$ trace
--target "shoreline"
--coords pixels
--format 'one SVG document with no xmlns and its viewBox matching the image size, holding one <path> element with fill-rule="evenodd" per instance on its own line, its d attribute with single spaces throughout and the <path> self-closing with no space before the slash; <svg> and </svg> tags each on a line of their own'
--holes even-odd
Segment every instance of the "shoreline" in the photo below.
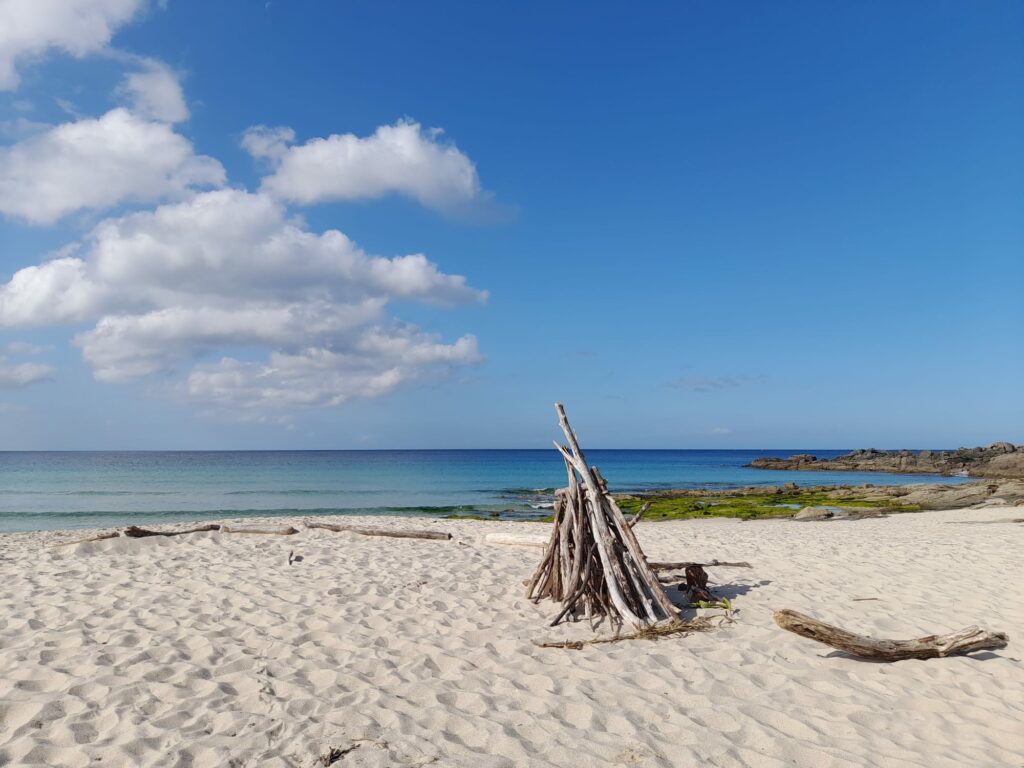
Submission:
<svg viewBox="0 0 1024 768">
<path fill-rule="evenodd" d="M 862 484 L 798 485 L 792 482 L 781 486 L 745 486 L 733 488 L 678 488 L 613 494 L 625 513 L 635 513 L 646 502 L 653 503 L 646 519 L 650 521 L 712 517 L 755 519 L 770 517 L 787 518 L 806 506 L 823 506 L 854 510 L 872 509 L 886 514 L 972 507 L 987 503 L 1009 505 L 1024 503 L 1024 480 L 978 480 L 959 483 L 915 483 L 884 485 Z M 379 520 L 400 519 L 427 521 L 444 520 L 543 522 L 550 520 L 550 501 L 545 504 L 530 503 L 530 511 L 512 508 L 482 512 L 472 505 L 451 505 L 439 507 L 382 507 L 386 512 L 375 513 L 357 509 L 350 512 L 331 508 L 249 510 L 215 510 L 209 515 L 186 510 L 155 514 L 147 511 L 98 513 L 97 518 L 106 517 L 118 521 L 107 524 L 0 530 L 1 534 L 71 530 L 80 531 L 109 529 L 134 524 L 150 527 L 210 523 L 222 520 L 279 520 L 308 517 L 318 519 L 337 517 L 348 519 L 365 517 Z M 533 502 L 551 497 L 538 492 L 531 497 Z"/>
</svg>

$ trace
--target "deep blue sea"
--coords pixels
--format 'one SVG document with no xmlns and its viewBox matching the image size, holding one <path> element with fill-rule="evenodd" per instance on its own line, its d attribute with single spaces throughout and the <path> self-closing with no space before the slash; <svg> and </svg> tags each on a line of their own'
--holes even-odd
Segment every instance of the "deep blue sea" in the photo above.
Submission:
<svg viewBox="0 0 1024 768">
<path fill-rule="evenodd" d="M 563 464 L 555 450 L 397 450 L 385 451 L 107 452 L 0 452 L 0 531 L 13 531 L 173 522 L 236 516 L 370 514 L 395 515 L 493 514 L 526 519 L 546 514 L 554 488 L 566 484 Z M 861 473 L 789 472 L 744 468 L 755 457 L 809 452 L 830 457 L 847 451 L 768 450 L 587 450 L 588 461 L 598 466 L 614 491 L 696 487 L 722 488 L 795 482 L 801 485 L 878 483 L 896 484 L 914 481 L 963 482 L 958 478 Z"/>
</svg>

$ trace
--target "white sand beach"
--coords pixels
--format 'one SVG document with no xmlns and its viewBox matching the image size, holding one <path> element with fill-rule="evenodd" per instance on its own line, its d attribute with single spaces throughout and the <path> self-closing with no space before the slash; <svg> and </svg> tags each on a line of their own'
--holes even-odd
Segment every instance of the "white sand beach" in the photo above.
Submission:
<svg viewBox="0 0 1024 768">
<path fill-rule="evenodd" d="M 497 531 L 545 532 L 545 524 L 380 518 L 344 522 L 450 530 L 453 541 L 406 540 L 307 530 L 289 537 L 203 533 L 168 539 L 117 539 L 55 548 L 87 531 L 0 535 L 0 766 L 192 766 L 196 768 L 318 766 L 333 748 L 336 766 L 814 766 L 1019 766 L 1024 764 L 1024 618 L 1024 523 L 1024 508 L 995 508 L 897 515 L 891 518 L 807 523 L 721 519 L 639 524 L 636 530 L 650 559 L 747 560 L 752 569 L 710 569 L 712 584 L 738 608 L 734 623 L 707 633 L 562 650 L 537 648 L 533 641 L 588 636 L 585 626 L 547 628 L 557 607 L 524 600 L 522 584 L 541 555 L 537 549 L 486 544 L 485 534 Z M 905 638 L 978 624 L 1011 635 L 1007 649 L 965 657 L 880 663 L 858 661 L 775 627 L 771 611 L 789 607 L 868 635 Z M 300 517 L 273 521 L 301 526 Z"/>
</svg>

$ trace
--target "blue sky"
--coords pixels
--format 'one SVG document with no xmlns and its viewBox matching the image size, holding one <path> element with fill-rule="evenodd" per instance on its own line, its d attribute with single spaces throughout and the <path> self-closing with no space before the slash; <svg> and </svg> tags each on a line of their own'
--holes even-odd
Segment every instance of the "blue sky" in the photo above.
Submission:
<svg viewBox="0 0 1024 768">
<path fill-rule="evenodd" d="M 19 33 L 0 38 L 0 449 L 543 447 L 554 434 L 553 401 L 563 400 L 588 445 L 609 447 L 942 447 L 1024 439 L 1024 8 L 1020 3 L 370 3 L 68 0 L 52 11 L 28 0 L 4 0 L 0 18 Z"/>
</svg>

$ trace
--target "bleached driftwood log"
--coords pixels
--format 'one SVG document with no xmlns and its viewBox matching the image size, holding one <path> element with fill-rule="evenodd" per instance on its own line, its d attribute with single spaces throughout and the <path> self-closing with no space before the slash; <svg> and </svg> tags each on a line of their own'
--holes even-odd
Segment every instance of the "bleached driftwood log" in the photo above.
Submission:
<svg viewBox="0 0 1024 768">
<path fill-rule="evenodd" d="M 540 547 L 546 547 L 549 539 L 549 537 L 542 535 L 537 535 L 506 533 L 491 533 L 484 536 L 485 543 L 492 544 L 517 546 Z"/>
<path fill-rule="evenodd" d="M 450 540 L 452 537 L 450 533 L 441 531 L 411 530 L 371 529 L 347 525 L 311 522 L 306 522 L 307 528 L 328 530 L 336 532 L 350 532 L 366 536 L 444 540 Z"/>
<path fill-rule="evenodd" d="M 141 528 L 136 526 L 129 526 L 124 530 L 123 535 L 130 538 L 139 538 L 160 536 L 161 537 L 168 537 L 200 532 L 223 530 L 222 526 L 215 524 L 209 524 L 189 529 L 170 531 L 159 531 Z"/>
<path fill-rule="evenodd" d="M 556 492 L 551 536 L 541 562 L 527 585 L 526 596 L 536 600 L 550 598 L 562 604 L 562 609 L 552 623 L 552 627 L 568 615 L 582 615 L 592 620 L 607 616 L 617 628 L 625 623 L 638 630 L 650 627 L 664 621 L 678 619 L 678 611 L 668 598 L 655 573 L 649 566 L 632 529 L 618 505 L 608 492 L 607 484 L 596 469 L 588 466 L 561 404 L 556 405 L 560 425 L 569 445 L 554 444 L 565 462 L 569 486 Z"/>
<path fill-rule="evenodd" d="M 269 535 L 294 535 L 299 533 L 299 530 L 291 526 L 287 526 L 271 528 L 233 527 L 224 525 L 219 527 L 222 533 L 246 534 Z"/>
<path fill-rule="evenodd" d="M 225 533 L 280 535 L 292 535 L 300 532 L 291 526 L 272 528 L 255 528 L 233 527 L 217 524 L 208 524 L 193 528 L 180 530 L 162 531 L 138 527 L 133 525 L 128 527 L 122 532 L 109 532 L 88 538 L 63 543 L 55 546 L 65 546 L 120 537 L 135 538 L 162 537 L 171 537 L 194 533 L 217 531 Z"/>
<path fill-rule="evenodd" d="M 881 661 L 894 661 L 913 658 L 926 659 L 973 652 L 977 650 L 1004 648 L 1008 642 L 1007 633 L 986 631 L 974 625 L 946 635 L 934 635 L 908 640 L 876 639 L 859 635 L 825 623 L 795 611 L 784 609 L 775 612 L 774 619 L 781 628 L 807 638 L 815 640 L 860 658 Z"/>
</svg>

